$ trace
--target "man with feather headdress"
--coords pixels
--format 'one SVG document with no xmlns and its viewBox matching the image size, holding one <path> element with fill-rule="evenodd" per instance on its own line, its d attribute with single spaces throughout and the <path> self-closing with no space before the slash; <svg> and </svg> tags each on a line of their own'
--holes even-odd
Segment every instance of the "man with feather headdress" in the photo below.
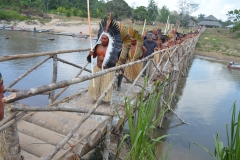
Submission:
<svg viewBox="0 0 240 160">
<path fill-rule="evenodd" d="M 143 45 L 143 37 L 134 29 L 130 26 L 127 33 L 127 27 L 124 27 L 121 31 L 123 42 L 122 50 L 119 58 L 118 65 L 120 65 L 126 63 L 127 63 L 138 60 L 142 58 L 146 52 L 146 48 Z M 128 79 L 129 78 L 132 81 L 134 81 L 137 76 L 138 76 L 142 69 L 142 63 L 139 63 L 135 64 L 126 68 L 124 73 Z M 120 89 L 121 85 L 121 80 L 119 81 L 118 79 L 118 90 Z"/>
<path fill-rule="evenodd" d="M 115 22 L 115 21 L 109 18 L 107 19 L 103 19 L 100 24 L 100 28 L 98 32 L 98 39 L 95 46 L 88 56 L 87 59 L 91 64 L 91 57 L 92 55 L 94 59 L 95 58 L 97 57 L 97 64 L 94 68 L 94 73 L 101 71 L 108 68 L 113 67 L 115 66 L 118 58 L 118 53 L 120 50 L 122 43 L 119 27 Z M 114 72 L 110 72 L 99 77 L 92 79 L 88 89 L 88 95 L 91 97 L 95 100 L 97 100 L 106 89 L 107 89 L 108 85 L 113 78 L 114 74 Z M 112 88 L 105 97 L 103 101 L 108 102 L 111 100 L 112 90 Z"/>
</svg>

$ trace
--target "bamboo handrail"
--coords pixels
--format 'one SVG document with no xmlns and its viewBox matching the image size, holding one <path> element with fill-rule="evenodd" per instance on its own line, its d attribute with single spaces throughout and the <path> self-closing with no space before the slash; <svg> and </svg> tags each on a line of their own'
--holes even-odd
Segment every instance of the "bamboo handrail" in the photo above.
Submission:
<svg viewBox="0 0 240 160">
<path fill-rule="evenodd" d="M 87 49 L 82 49 L 66 50 L 57 51 L 49 52 L 45 52 L 35 53 L 21 54 L 15 55 L 1 56 L 0 58 L 0 62 L 12 60 L 19 59 L 28 58 L 37 57 L 49 55 L 62 54 L 76 52 L 83 52 L 91 50 L 89 48 Z"/>
<path fill-rule="evenodd" d="M 84 70 L 90 73 L 92 72 L 90 70 L 80 66 L 67 61 L 60 58 L 57 58 L 58 60 L 59 61 L 73 66 L 77 68 L 82 69 L 84 68 Z"/>
<path fill-rule="evenodd" d="M 3 102 L 8 103 L 14 102 L 14 101 L 30 97 L 36 95 L 53 90 L 61 88 L 63 88 L 70 85 L 75 84 L 89 80 L 95 78 L 113 71 L 120 70 L 120 69 L 128 67 L 141 62 L 146 61 L 153 57 L 154 55 L 166 50 L 161 50 L 163 51 L 158 51 L 141 60 L 138 60 L 130 63 L 115 67 L 110 68 L 90 75 L 86 75 L 81 77 L 75 78 L 69 80 L 65 80 L 58 82 L 42 86 L 29 89 L 30 90 L 22 90 L 16 93 L 14 93 L 9 96 L 3 98 Z"/>
<path fill-rule="evenodd" d="M 68 86 L 64 87 L 53 99 L 53 103 L 66 89 L 70 86 Z M 82 72 L 86 67 L 89 63 L 88 61 L 84 66 L 75 77 L 76 78 L 80 76 Z"/>
<path fill-rule="evenodd" d="M 42 112 L 55 111 L 72 112 L 84 113 L 88 113 L 90 109 L 88 108 L 81 107 L 77 106 L 70 107 L 66 108 L 67 107 L 54 106 L 50 107 L 34 106 L 34 107 L 26 105 L 22 106 L 18 106 L 14 105 L 15 106 L 11 106 L 11 111 L 27 111 Z M 112 116 L 117 116 L 115 115 L 110 113 L 98 111 L 94 111 L 93 114 L 97 115 Z"/>
<path fill-rule="evenodd" d="M 51 58 L 51 56 L 50 56 L 48 57 L 36 65 L 26 72 L 20 76 L 16 79 L 14 80 L 16 81 L 14 81 L 5 88 L 10 88 L 18 82 L 27 75 L 41 65 Z"/>
<path fill-rule="evenodd" d="M 64 140 L 57 145 L 52 153 L 51 153 L 45 158 L 43 159 L 48 160 L 52 159 L 55 154 L 68 142 L 73 135 L 81 126 L 91 115 L 97 108 L 99 106 L 103 99 L 112 87 L 112 86 L 116 79 L 116 76 L 114 76 L 113 80 L 110 82 L 107 88 L 101 95 L 98 99 L 94 106 L 93 107 L 87 114 L 87 115 L 82 118 L 73 128 L 71 132 L 69 133 L 68 134 Z"/>
</svg>

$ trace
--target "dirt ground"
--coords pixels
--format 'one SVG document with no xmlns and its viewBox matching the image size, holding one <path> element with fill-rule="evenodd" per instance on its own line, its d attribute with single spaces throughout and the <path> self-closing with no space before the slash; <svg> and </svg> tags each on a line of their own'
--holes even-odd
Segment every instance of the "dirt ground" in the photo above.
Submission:
<svg viewBox="0 0 240 160">
<path fill-rule="evenodd" d="M 220 61 L 228 63 L 232 61 L 238 63 L 240 63 L 240 57 L 238 57 L 230 56 L 215 52 L 204 52 L 196 50 L 195 53 L 195 55 L 202 56 L 206 58 L 210 58 L 216 60 L 216 61 Z"/>
</svg>

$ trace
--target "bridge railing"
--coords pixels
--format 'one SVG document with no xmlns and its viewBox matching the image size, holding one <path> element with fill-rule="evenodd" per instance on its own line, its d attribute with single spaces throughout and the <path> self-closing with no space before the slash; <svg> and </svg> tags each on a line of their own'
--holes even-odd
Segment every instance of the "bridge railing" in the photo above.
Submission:
<svg viewBox="0 0 240 160">
<path fill-rule="evenodd" d="M 157 80 L 162 80 L 168 76 L 168 83 L 167 90 L 169 97 L 171 97 L 170 104 L 176 91 L 180 75 L 180 74 L 184 75 L 185 74 L 191 58 L 195 50 L 195 46 L 200 34 L 193 38 L 185 40 L 182 44 L 173 46 L 173 47 L 158 51 L 155 52 L 146 58 L 118 66 L 106 69 L 96 73 L 80 76 L 83 70 L 90 72 L 90 71 L 86 69 L 87 63 L 82 67 L 75 64 L 71 63 L 57 57 L 57 54 L 69 53 L 76 52 L 87 51 L 91 49 L 49 52 L 30 54 L 19 55 L 9 56 L 4 56 L 0 57 L 0 62 L 19 59 L 22 58 L 27 58 L 41 56 L 48 56 L 48 57 L 12 82 L 9 86 L 6 87 L 6 91 L 18 91 L 6 97 L 2 100 L 6 103 L 12 103 L 22 99 L 41 94 L 49 93 L 49 105 L 42 107 L 38 107 L 20 106 L 11 108 L 12 113 L 2 121 L 0 123 L 0 132 L 1 132 L 23 117 L 28 116 L 27 111 L 35 111 L 33 112 L 42 111 L 54 111 L 58 110 L 70 112 L 70 108 L 55 108 L 53 107 L 62 102 L 62 100 L 56 101 L 60 94 L 54 97 L 54 91 L 57 89 L 64 88 L 60 93 L 62 93 L 69 86 L 89 80 L 101 76 L 110 72 L 116 72 L 116 73 L 113 79 L 106 90 L 102 94 L 90 110 L 80 111 L 76 109 L 74 111 L 82 113 L 87 113 L 82 119 L 55 149 L 49 155 L 46 159 L 51 159 L 68 141 L 73 135 L 90 116 L 95 113 L 95 111 L 100 104 L 103 99 L 112 87 L 116 84 L 117 72 L 118 70 L 126 68 L 135 64 L 140 63 L 147 61 L 147 63 L 137 77 L 132 83 L 128 90 L 124 93 L 126 97 L 131 89 L 131 88 L 135 86 L 138 80 L 146 69 L 152 62 L 153 68 L 148 81 L 149 84 Z M 16 90 L 10 88 L 13 86 L 32 71 L 42 64 L 46 62 L 49 58 L 53 58 L 53 76 L 52 83 L 50 84 L 32 88 L 27 90 Z M 79 73 L 74 78 L 57 82 L 56 83 L 57 65 L 57 61 L 61 61 L 81 69 Z M 115 116 L 114 109 L 114 103 L 115 102 L 111 101 L 110 105 L 113 111 L 107 115 L 111 117 L 108 124 L 108 131 L 113 127 L 110 126 L 113 116 Z M 68 97 L 64 98 L 64 100 L 70 99 L 76 96 L 81 94 L 81 92 L 75 94 Z M 154 61 L 154 58 L 157 54 L 161 57 L 159 61 Z M 161 98 L 163 101 L 159 104 L 164 103 L 164 97 Z M 158 124 L 161 125 L 161 122 Z M 49 108 L 51 105 L 51 109 Z M 105 135 L 109 137 L 109 135 Z"/>
</svg>

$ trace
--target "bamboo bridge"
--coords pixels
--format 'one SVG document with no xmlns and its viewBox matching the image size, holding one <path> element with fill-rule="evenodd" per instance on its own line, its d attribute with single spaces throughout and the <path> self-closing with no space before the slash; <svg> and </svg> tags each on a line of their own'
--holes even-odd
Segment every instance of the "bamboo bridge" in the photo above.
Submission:
<svg viewBox="0 0 240 160">
<path fill-rule="evenodd" d="M 164 102 L 170 97 L 170 105 L 176 91 L 178 83 L 182 76 L 186 76 L 195 48 L 197 42 L 201 33 L 195 37 L 184 41 L 183 43 L 164 50 L 156 51 L 151 55 L 143 59 L 119 66 L 111 68 L 92 74 L 86 67 L 88 63 L 82 66 L 58 58 L 58 54 L 69 54 L 75 52 L 81 52 L 90 50 L 91 49 L 47 52 L 6 56 L 0 57 L 0 63 L 4 61 L 17 60 L 23 58 L 29 58 L 43 56 L 48 57 L 40 62 L 32 68 L 24 73 L 10 84 L 9 86 L 5 86 L 5 92 L 14 92 L 9 96 L 3 99 L 5 107 L 5 118 L 0 123 L 0 158 L 8 160 L 19 159 L 29 160 L 48 159 L 78 159 L 90 151 L 102 141 L 104 145 L 104 150 L 103 155 L 104 159 L 108 159 L 108 156 L 114 146 L 111 142 L 111 136 L 115 133 L 121 132 L 121 125 L 126 119 L 124 104 L 124 98 L 128 96 L 133 104 L 136 99 L 136 96 L 141 93 L 144 81 L 142 74 L 151 61 L 153 65 L 151 75 L 148 80 L 147 92 L 150 93 L 155 83 L 158 79 L 161 83 L 165 77 L 168 77 L 167 84 L 164 88 L 164 94 L 159 105 L 160 110 Z M 83 82 L 110 72 L 114 72 L 121 69 L 147 60 L 147 64 L 138 76 L 133 82 L 127 79 L 123 80 L 121 91 L 116 91 L 116 81 L 117 73 L 105 91 L 95 103 L 86 93 L 87 88 L 79 91 L 73 95 L 66 97 L 61 100 L 56 99 L 71 85 Z M 51 58 L 53 59 L 53 72 L 52 83 L 47 85 L 37 87 L 26 90 L 19 90 L 11 88 L 27 75 Z M 57 65 L 58 61 L 66 63 L 80 69 L 74 78 L 57 82 Z M 18 102 L 18 100 L 41 94 L 48 95 L 48 105 L 44 107 L 36 106 L 30 106 Z M 112 99 L 110 103 L 100 103 L 113 85 L 114 89 L 112 95 Z M 152 57 L 160 53 L 160 58 L 159 62 L 154 62 Z M 90 73 L 88 75 L 80 76 L 84 70 Z M 63 89 L 55 96 L 55 90 L 61 88 Z M 161 126 L 162 119 L 158 125 Z"/>
</svg>

